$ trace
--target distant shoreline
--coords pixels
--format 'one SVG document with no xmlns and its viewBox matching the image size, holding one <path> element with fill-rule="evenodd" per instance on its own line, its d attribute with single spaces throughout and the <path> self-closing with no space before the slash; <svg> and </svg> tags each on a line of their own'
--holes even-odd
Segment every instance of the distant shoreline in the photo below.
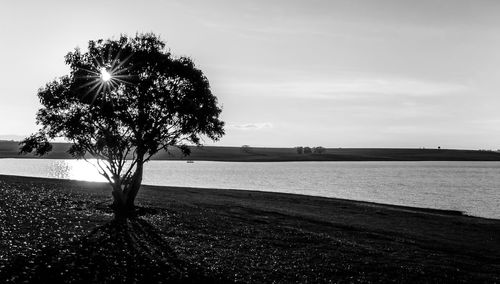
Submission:
<svg viewBox="0 0 500 284">
<path fill-rule="evenodd" d="M 201 147 L 191 147 L 191 156 L 183 157 L 179 150 L 173 149 L 171 154 L 164 152 L 159 153 L 153 157 L 153 160 L 182 160 L 207 161 L 252 162 L 289 162 L 312 161 L 500 161 L 500 152 L 479 150 L 432 149 L 404 148 L 324 148 L 323 153 L 305 153 L 299 154 L 295 148 L 239 147 L 207 146 Z M 14 141 L 0 141 L 0 158 L 40 158 L 31 154 L 25 155 L 19 155 L 18 142 Z M 71 144 L 67 143 L 53 143 L 53 151 L 41 158 L 58 159 L 74 159 L 67 152 Z"/>
<path fill-rule="evenodd" d="M 280 196 L 293 199 L 301 198 L 322 201 L 328 201 L 339 203 L 352 203 L 363 207 L 380 208 L 384 208 L 384 210 L 393 210 L 425 214 L 435 214 L 453 216 L 459 216 L 471 218 L 477 218 L 491 220 L 498 220 L 495 219 L 464 214 L 462 211 L 422 207 L 409 206 L 358 200 L 321 196 L 293 193 L 253 190 L 246 190 L 219 188 L 191 187 L 151 185 L 142 184 L 141 188 L 148 191 L 153 191 L 157 194 L 161 194 L 162 190 L 185 191 L 200 194 L 207 191 L 211 194 L 219 194 L 227 196 L 232 196 L 240 198 L 250 195 L 259 195 Z M 24 176 L 0 174 L 0 180 L 5 179 L 19 181 L 23 181 L 31 183 L 54 184 L 70 184 L 82 186 L 92 190 L 97 188 L 106 190 L 109 184 L 105 182 L 73 180 L 71 179 L 64 179 L 41 177 Z"/>
</svg>

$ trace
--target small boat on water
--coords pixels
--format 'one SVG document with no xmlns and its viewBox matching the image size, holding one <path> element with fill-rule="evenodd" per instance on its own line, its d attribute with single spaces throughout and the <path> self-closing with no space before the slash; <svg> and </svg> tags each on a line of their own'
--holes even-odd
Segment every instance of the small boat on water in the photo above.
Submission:
<svg viewBox="0 0 500 284">
<path fill-rule="evenodd" d="M 194 163 L 194 161 L 192 160 L 187 160 L 187 163 Z"/>
</svg>

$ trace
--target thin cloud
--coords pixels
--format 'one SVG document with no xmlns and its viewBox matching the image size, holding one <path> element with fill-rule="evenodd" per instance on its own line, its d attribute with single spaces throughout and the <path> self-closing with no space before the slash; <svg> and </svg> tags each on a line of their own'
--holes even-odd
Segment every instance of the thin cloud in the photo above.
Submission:
<svg viewBox="0 0 500 284">
<path fill-rule="evenodd" d="M 252 95 L 256 95 L 261 94 L 266 95 L 270 94 L 278 96 L 308 97 L 309 98 L 314 97 L 326 99 L 342 99 L 355 98 L 360 95 L 393 95 L 414 97 L 427 96 L 442 96 L 451 95 L 464 92 L 468 90 L 467 86 L 461 84 L 442 82 L 436 82 L 399 78 L 372 78 L 360 79 L 355 78 L 351 79 L 335 79 L 328 81 L 324 80 L 315 82 L 281 82 L 277 83 L 269 82 L 264 82 L 240 85 L 238 88 L 252 91 Z"/>
<path fill-rule="evenodd" d="M 235 124 L 231 124 L 227 126 L 228 129 L 245 130 L 255 130 L 268 129 L 273 128 L 273 125 L 271 123 L 267 122 L 263 123 L 255 123 Z"/>
<path fill-rule="evenodd" d="M 4 134 L 0 135 L 0 140 L 5 140 L 20 141 L 27 137 L 29 135 L 24 135 L 8 134 L 2 135 Z"/>
</svg>

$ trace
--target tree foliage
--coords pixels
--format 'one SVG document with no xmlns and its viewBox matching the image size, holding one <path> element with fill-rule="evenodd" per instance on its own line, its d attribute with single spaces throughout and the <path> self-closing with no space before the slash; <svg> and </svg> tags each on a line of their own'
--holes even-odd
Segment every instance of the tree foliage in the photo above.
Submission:
<svg viewBox="0 0 500 284">
<path fill-rule="evenodd" d="M 321 146 L 318 146 L 313 148 L 313 153 L 317 154 L 321 154 L 325 152 L 326 150 L 325 148 Z"/>
<path fill-rule="evenodd" d="M 64 137 L 74 143 L 69 150 L 70 154 L 77 158 L 84 158 L 90 156 L 97 158 L 99 171 L 113 187 L 114 191 L 120 191 L 125 199 L 135 185 L 140 184 L 142 179 L 142 165 L 158 152 L 173 147 L 180 147 L 184 154 L 189 154 L 188 144 L 200 145 L 204 137 L 217 141 L 224 133 L 224 123 L 218 118 L 221 111 L 216 98 L 211 92 L 209 82 L 201 70 L 197 69 L 191 59 L 184 57 L 174 57 L 159 38 L 153 34 L 139 34 L 134 37 L 122 36 L 116 40 L 105 40 L 89 41 L 88 50 L 83 52 L 78 48 L 66 55 L 65 62 L 70 68 L 69 74 L 51 82 L 39 90 L 38 94 L 42 107 L 37 114 L 37 122 L 41 127 L 40 131 L 21 141 L 21 152 L 34 152 L 39 155 L 45 154 L 51 150 L 50 140 L 59 137 Z"/>
</svg>

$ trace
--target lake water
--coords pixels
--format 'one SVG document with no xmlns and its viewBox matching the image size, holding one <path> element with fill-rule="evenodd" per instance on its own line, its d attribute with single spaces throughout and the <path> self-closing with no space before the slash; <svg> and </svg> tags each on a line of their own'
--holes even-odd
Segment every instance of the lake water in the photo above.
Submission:
<svg viewBox="0 0 500 284">
<path fill-rule="evenodd" d="M 220 188 L 282 192 L 369 201 L 392 204 L 462 211 L 469 215 L 500 219 L 500 162 L 275 162 L 256 163 L 252 162 L 211 162 L 197 161 L 193 163 L 182 161 L 152 161 L 145 165 L 143 184 L 191 187 Z M 45 177 L 94 181 L 105 181 L 92 166 L 84 161 L 70 160 L 27 159 L 0 159 L 0 174 Z"/>
</svg>

